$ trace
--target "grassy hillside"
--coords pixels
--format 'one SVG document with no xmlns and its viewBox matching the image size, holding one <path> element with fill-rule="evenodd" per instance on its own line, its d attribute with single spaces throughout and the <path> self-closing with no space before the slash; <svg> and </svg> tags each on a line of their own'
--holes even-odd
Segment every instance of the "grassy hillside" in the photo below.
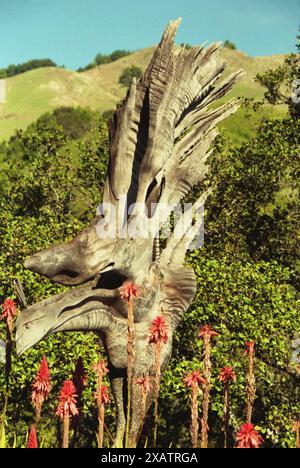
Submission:
<svg viewBox="0 0 300 468">
<path fill-rule="evenodd" d="M 151 47 L 136 52 L 119 60 L 82 73 L 56 68 L 40 68 L 5 80 L 7 100 L 6 104 L 0 104 L 0 141 L 9 138 L 17 128 L 25 128 L 42 114 L 60 106 L 86 106 L 102 112 L 113 109 L 116 105 L 126 94 L 126 89 L 119 84 L 119 78 L 126 68 L 135 65 L 144 70 L 149 62 L 155 47 Z M 228 64 L 228 72 L 243 68 L 247 74 L 243 80 L 234 90 L 232 94 L 236 96 L 255 98 L 260 99 L 263 95 L 263 90 L 255 81 L 256 74 L 275 67 L 283 62 L 285 56 L 279 55 L 267 57 L 250 57 L 241 52 L 223 48 L 222 53 Z M 248 121 L 245 113 L 242 109 L 239 113 L 226 121 L 225 127 L 237 142 L 250 133 L 252 123 Z M 267 106 L 263 112 L 269 113 Z"/>
</svg>

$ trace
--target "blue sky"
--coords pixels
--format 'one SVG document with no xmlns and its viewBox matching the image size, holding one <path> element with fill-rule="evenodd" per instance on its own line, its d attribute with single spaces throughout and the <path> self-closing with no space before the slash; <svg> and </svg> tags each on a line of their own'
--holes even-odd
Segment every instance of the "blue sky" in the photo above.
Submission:
<svg viewBox="0 0 300 468">
<path fill-rule="evenodd" d="M 239 49 L 253 56 L 280 53 L 287 53 L 295 51 L 296 34 L 300 23 L 300 0 L 76 0 L 0 0 L 0 68 L 12 63 L 20 63 L 33 58 L 50 58 L 59 64 L 74 69 L 87 64 L 98 52 L 109 53 L 116 49 L 136 50 L 157 43 L 166 24 L 170 20 L 182 16 L 183 20 L 177 39 L 178 43 L 184 42 L 199 44 L 207 40 L 212 41 L 229 39 L 236 43 Z"/>
</svg>

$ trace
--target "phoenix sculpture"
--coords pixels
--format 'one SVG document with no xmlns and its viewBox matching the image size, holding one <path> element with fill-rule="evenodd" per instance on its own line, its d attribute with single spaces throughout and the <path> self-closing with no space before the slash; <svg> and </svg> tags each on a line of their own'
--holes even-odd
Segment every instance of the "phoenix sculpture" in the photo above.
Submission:
<svg viewBox="0 0 300 468">
<path fill-rule="evenodd" d="M 109 124 L 110 142 L 110 155 L 102 206 L 93 222 L 72 240 L 59 245 L 52 246 L 30 257 L 25 264 L 27 268 L 57 283 L 72 287 L 69 291 L 24 308 L 17 321 L 17 350 L 20 354 L 55 332 L 92 331 L 98 334 L 105 348 L 110 369 L 111 384 L 117 411 L 117 429 L 115 445 L 122 446 L 126 423 L 127 315 L 126 302 L 120 298 L 120 288 L 128 280 L 142 287 L 142 295 L 135 301 L 134 314 L 135 352 L 133 372 L 136 377 L 148 375 L 154 376 L 154 350 L 149 341 L 149 328 L 152 320 L 159 315 L 163 315 L 169 327 L 168 340 L 161 353 L 161 366 L 164 371 L 171 354 L 173 335 L 184 314 L 192 303 L 196 290 L 196 280 L 193 270 L 184 266 L 185 255 L 199 228 L 199 222 L 190 224 L 182 222 L 189 213 L 183 213 L 180 222 L 188 227 L 179 231 L 176 226 L 163 246 L 159 246 L 159 235 L 165 221 L 195 186 L 201 184 L 209 169 L 207 161 L 212 152 L 212 144 L 218 133 L 216 124 L 237 110 L 238 102 L 231 100 L 217 107 L 216 102 L 230 91 L 242 74 L 240 70 L 220 80 L 226 67 L 219 53 L 221 43 L 191 48 L 175 47 L 174 40 L 181 19 L 168 25 L 147 69 L 141 78 L 133 81 L 122 105 L 118 108 Z M 133 446 L 141 428 L 141 390 L 135 385 L 132 394 L 130 439 Z M 102 235 L 111 230 L 111 211 L 120 220 L 113 235 Z M 208 194 L 204 192 L 191 209 L 197 211 Z M 147 226 L 152 236 L 138 235 L 139 228 Z M 150 391 L 148 408 L 153 397 Z M 126 206 L 134 207 L 127 211 Z"/>
</svg>

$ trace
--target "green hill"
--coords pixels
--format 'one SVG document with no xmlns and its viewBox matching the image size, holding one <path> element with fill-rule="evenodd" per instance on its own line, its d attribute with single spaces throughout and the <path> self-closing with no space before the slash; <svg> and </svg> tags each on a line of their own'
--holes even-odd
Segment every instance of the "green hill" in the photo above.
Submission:
<svg viewBox="0 0 300 468">
<path fill-rule="evenodd" d="M 144 70 L 149 62 L 155 47 L 151 47 L 136 52 L 114 62 L 80 73 L 59 68 L 49 67 L 32 70 L 5 80 L 6 88 L 6 103 L 0 105 L 0 141 L 9 138 L 17 128 L 25 128 L 43 114 L 50 111 L 59 106 L 82 106 L 103 112 L 109 110 L 114 109 L 116 105 L 126 95 L 126 89 L 119 84 L 119 78 L 127 67 L 137 66 Z M 234 89 L 232 95 L 260 99 L 263 95 L 263 89 L 255 81 L 255 76 L 269 68 L 273 68 L 283 63 L 284 55 L 277 55 L 265 57 L 250 57 L 242 52 L 223 48 L 222 53 L 228 64 L 228 72 L 242 68 L 246 71 L 246 75 L 242 82 Z M 227 120 L 225 126 L 235 140 L 239 141 L 251 131 L 251 125 L 242 109 L 234 116 Z M 263 112 L 270 113 L 266 105 Z"/>
</svg>

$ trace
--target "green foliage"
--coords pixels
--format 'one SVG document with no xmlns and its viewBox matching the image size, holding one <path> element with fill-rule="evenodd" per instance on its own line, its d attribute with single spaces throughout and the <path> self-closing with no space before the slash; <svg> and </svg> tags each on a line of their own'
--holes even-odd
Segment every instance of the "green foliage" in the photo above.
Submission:
<svg viewBox="0 0 300 468">
<path fill-rule="evenodd" d="M 50 59 L 34 59 L 36 60 L 31 60 L 21 64 L 15 65 L 10 65 L 6 68 L 4 68 L 0 69 L 0 79 L 3 78 L 8 78 L 25 72 L 31 70 L 44 67 L 57 67 L 57 64 Z"/>
<path fill-rule="evenodd" d="M 110 118 L 114 115 L 115 111 L 116 110 L 111 109 L 111 110 L 106 111 L 102 113 L 102 116 L 104 120 L 110 120 Z"/>
<path fill-rule="evenodd" d="M 51 118 L 55 119 L 58 125 L 61 126 L 65 134 L 72 139 L 79 139 L 91 130 L 94 118 L 95 118 L 95 113 L 87 109 L 79 107 L 76 108 L 72 107 L 60 107 L 55 109 L 51 115 Z"/>
<path fill-rule="evenodd" d="M 264 429 L 267 446 L 293 446 L 295 442 L 291 429 L 293 420 L 300 411 L 299 376 L 297 377 L 292 359 L 292 343 L 300 327 L 299 307 L 300 303 L 295 290 L 289 286 L 290 271 L 275 262 L 242 263 L 226 257 L 208 259 L 202 251 L 191 253 L 189 264 L 196 270 L 198 290 L 194 304 L 185 316 L 176 336 L 172 360 L 163 380 L 162 394 L 167 408 L 173 405 L 174 398 L 180 402 L 176 407 L 178 412 L 174 418 L 164 415 L 168 422 L 168 436 L 175 438 L 179 419 L 182 423 L 189 418 L 189 403 L 183 383 L 184 376 L 192 370 L 202 368 L 202 342 L 196 338 L 200 324 L 210 323 L 220 334 L 214 345 L 212 353 L 213 373 L 212 407 L 209 426 L 213 429 L 216 446 L 222 446 L 222 436 L 220 430 L 222 425 L 223 397 L 222 388 L 218 380 L 219 370 L 226 365 L 233 366 L 238 377 L 237 384 L 232 387 L 231 397 L 233 413 L 232 426 L 232 437 L 244 420 L 245 416 L 245 395 L 247 360 L 243 356 L 246 341 L 254 339 L 257 343 L 256 354 L 257 396 L 255 407 L 254 422 Z M 189 434 L 187 430 L 181 434 L 180 445 L 188 446 Z"/>
<path fill-rule="evenodd" d="M 290 119 L 266 121 L 262 122 L 254 138 L 238 147 L 228 148 L 229 142 L 222 138 L 218 140 L 215 153 L 211 160 L 211 172 L 206 183 L 212 185 L 214 191 L 207 204 L 206 231 L 205 247 L 213 255 L 228 254 L 234 259 L 269 260 L 276 260 L 284 265 L 289 266 L 294 273 L 295 282 L 299 285 L 297 262 L 299 262 L 298 236 L 299 228 L 299 171 L 300 163 L 299 140 L 300 120 Z"/>
<path fill-rule="evenodd" d="M 223 47 L 233 50 L 236 50 L 236 45 L 232 42 L 228 40 L 225 40 L 223 44 Z"/>
<path fill-rule="evenodd" d="M 256 79 L 262 86 L 266 88 L 265 98 L 269 104 L 275 105 L 286 104 L 289 108 L 291 116 L 296 118 L 300 118 L 300 106 L 299 97 L 296 90 L 299 89 L 299 84 L 296 80 L 300 80 L 300 58 L 299 54 L 290 54 L 285 60 L 283 65 L 274 69 L 271 69 L 262 74 L 258 74 Z"/>
<path fill-rule="evenodd" d="M 126 68 L 120 77 L 119 82 L 123 86 L 128 87 L 131 85 L 133 78 L 140 78 L 142 74 L 142 70 L 139 67 L 133 66 L 132 67 Z"/>
<path fill-rule="evenodd" d="M 25 290 L 29 304 L 59 292 L 63 289 L 50 283 L 44 279 L 39 278 L 24 269 L 24 259 L 31 253 L 45 247 L 51 243 L 59 242 L 74 236 L 90 219 L 99 201 L 107 163 L 107 127 L 101 120 L 97 127 L 84 142 L 73 142 L 65 135 L 55 128 L 37 126 L 36 130 L 23 134 L 19 133 L 10 145 L 15 146 L 17 141 L 25 157 L 9 166 L 9 184 L 2 188 L 0 210 L 0 301 L 7 297 L 13 297 L 12 284 L 13 278 L 18 277 L 25 286 Z M 95 415 L 93 395 L 95 388 L 95 379 L 91 370 L 99 355 L 99 339 L 93 334 L 84 334 L 80 333 L 66 339 L 60 335 L 51 337 L 20 358 L 14 354 L 13 358 L 10 395 L 6 429 L 8 443 L 11 447 L 13 440 L 12 428 L 17 434 L 17 446 L 24 444 L 28 427 L 33 418 L 33 410 L 30 403 L 30 387 L 42 356 L 46 354 L 51 370 L 53 381 L 52 399 L 45 407 L 44 417 L 40 430 L 44 437 L 45 446 L 57 446 L 58 442 L 56 429 L 59 424 L 55 421 L 54 412 L 60 386 L 65 379 L 71 377 L 78 357 L 82 356 L 90 377 L 89 386 L 85 393 L 86 397 L 83 417 L 87 419 L 86 425 L 89 429 L 87 433 L 83 432 L 83 445 L 95 446 Z M 5 339 L 5 325 L 0 323 L 0 338 Z M 4 376 L 1 370 L 0 379 L 0 388 L 4 389 Z M 77 150 L 80 155 L 79 159 L 73 158 Z M 1 392 L 0 405 L 3 405 L 3 392 Z M 11 149 L 7 148 L 6 155 L 10 153 Z"/>
<path fill-rule="evenodd" d="M 193 47 L 188 43 L 181 43 L 180 46 L 185 48 L 185 49 L 189 50 Z"/>
<path fill-rule="evenodd" d="M 86 66 L 85 67 L 81 67 L 76 71 L 81 72 L 82 72 L 96 67 L 105 64 L 113 62 L 127 56 L 131 54 L 132 52 L 124 50 L 115 50 L 115 51 L 108 55 L 104 55 L 100 53 L 96 55 L 94 61 L 90 63 Z"/>
</svg>

